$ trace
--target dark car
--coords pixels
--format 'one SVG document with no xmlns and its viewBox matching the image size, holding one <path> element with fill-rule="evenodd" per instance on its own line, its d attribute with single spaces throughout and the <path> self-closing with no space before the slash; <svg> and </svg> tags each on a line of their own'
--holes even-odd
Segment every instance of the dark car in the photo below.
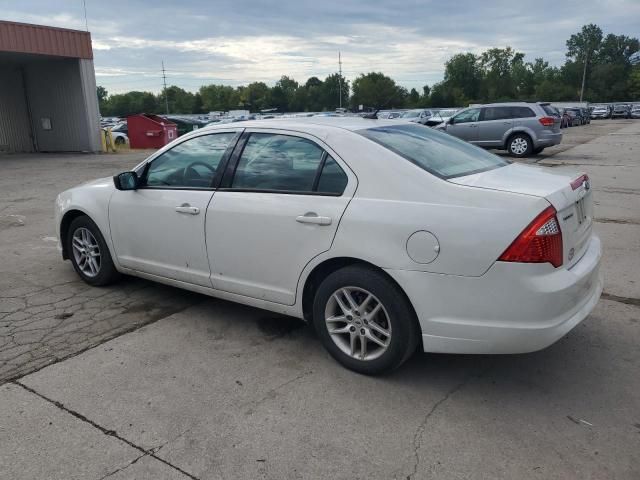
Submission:
<svg viewBox="0 0 640 480">
<path fill-rule="evenodd" d="M 171 115 L 166 115 L 163 117 L 177 125 L 178 137 L 192 131 L 203 127 L 207 125 L 207 122 L 203 122 L 197 119 L 186 117 L 177 116 Z"/>
<path fill-rule="evenodd" d="M 569 124 L 570 127 L 579 126 L 584 124 L 582 111 L 578 108 L 568 108 L 564 110 L 566 111 L 571 118 L 571 120 Z"/>
<path fill-rule="evenodd" d="M 590 124 L 591 120 L 591 110 L 588 108 L 580 108 L 581 112 L 582 112 L 583 122 L 585 124 Z"/>
</svg>

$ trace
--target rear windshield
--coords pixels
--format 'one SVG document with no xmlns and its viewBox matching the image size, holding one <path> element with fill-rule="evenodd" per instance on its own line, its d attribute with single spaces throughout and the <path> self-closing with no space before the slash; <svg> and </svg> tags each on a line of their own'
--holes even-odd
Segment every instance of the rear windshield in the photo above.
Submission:
<svg viewBox="0 0 640 480">
<path fill-rule="evenodd" d="M 550 105 L 546 104 L 542 104 L 541 106 L 547 115 L 557 115 L 557 110 L 556 112 L 555 108 Z"/>
<path fill-rule="evenodd" d="M 441 178 L 445 179 L 473 174 L 508 165 L 508 162 L 495 155 L 445 133 L 436 131 L 420 125 L 395 125 L 365 129 L 356 132 L 361 135 L 379 144 L 410 161 L 425 170 Z"/>
</svg>

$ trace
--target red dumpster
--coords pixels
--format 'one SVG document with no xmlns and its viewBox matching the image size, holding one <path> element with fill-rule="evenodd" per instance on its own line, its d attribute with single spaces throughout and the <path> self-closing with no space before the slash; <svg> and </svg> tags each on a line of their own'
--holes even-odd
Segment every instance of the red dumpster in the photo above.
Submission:
<svg viewBox="0 0 640 480">
<path fill-rule="evenodd" d="M 177 125 L 166 119 L 156 115 L 150 114 L 137 114 L 127 116 L 128 132 L 130 147 L 143 149 L 160 148 L 177 138 Z"/>
</svg>

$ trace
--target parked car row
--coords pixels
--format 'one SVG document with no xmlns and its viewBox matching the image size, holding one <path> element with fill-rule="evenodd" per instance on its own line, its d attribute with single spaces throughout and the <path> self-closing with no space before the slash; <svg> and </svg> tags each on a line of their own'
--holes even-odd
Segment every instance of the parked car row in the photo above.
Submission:
<svg viewBox="0 0 640 480">
<path fill-rule="evenodd" d="M 599 104 L 592 107 L 590 117 L 593 119 L 602 119 L 625 118 L 640 118 L 640 103 L 628 104 L 618 103 L 620 104 Z"/>
<path fill-rule="evenodd" d="M 557 109 L 561 118 L 561 128 L 565 128 L 584 125 L 591 123 L 591 116 L 590 109 L 581 107 L 571 107 L 569 108 L 563 108 Z"/>
</svg>

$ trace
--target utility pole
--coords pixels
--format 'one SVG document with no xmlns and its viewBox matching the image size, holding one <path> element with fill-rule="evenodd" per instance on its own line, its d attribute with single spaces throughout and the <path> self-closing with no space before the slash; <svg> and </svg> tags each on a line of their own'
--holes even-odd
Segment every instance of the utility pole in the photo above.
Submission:
<svg viewBox="0 0 640 480">
<path fill-rule="evenodd" d="M 166 77 L 164 65 L 164 61 L 162 61 L 162 72 L 163 76 L 164 92 L 165 102 L 166 112 L 167 116 L 169 113 L 168 96 L 167 92 Z"/>
<path fill-rule="evenodd" d="M 342 81 L 341 83 L 342 77 L 342 72 L 341 65 L 342 67 L 341 58 L 341 53 L 339 50 L 338 54 L 339 58 L 339 107 L 342 108 Z"/>
<path fill-rule="evenodd" d="M 586 74 L 589 55 L 589 51 L 588 49 L 585 55 L 585 60 L 584 65 L 582 82 L 580 96 L 580 102 L 584 101 L 583 100 L 583 96 L 585 87 Z"/>
</svg>

